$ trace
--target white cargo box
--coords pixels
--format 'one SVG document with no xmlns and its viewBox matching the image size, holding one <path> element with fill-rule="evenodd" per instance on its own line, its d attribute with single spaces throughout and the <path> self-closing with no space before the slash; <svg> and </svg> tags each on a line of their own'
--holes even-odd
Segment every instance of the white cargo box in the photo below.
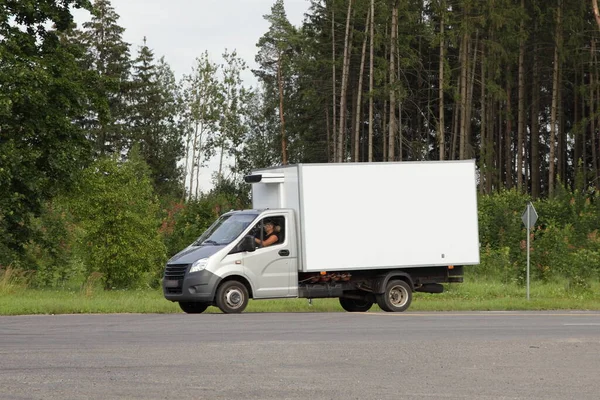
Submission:
<svg viewBox="0 0 600 400">
<path fill-rule="evenodd" d="M 479 264 L 479 247 L 475 161 L 467 160 L 420 162 L 317 164 L 300 164 L 253 171 L 253 175 L 261 177 L 260 181 L 252 185 L 253 209 L 288 208 L 295 210 L 298 220 L 299 254 L 299 271 L 325 271 Z"/>
</svg>

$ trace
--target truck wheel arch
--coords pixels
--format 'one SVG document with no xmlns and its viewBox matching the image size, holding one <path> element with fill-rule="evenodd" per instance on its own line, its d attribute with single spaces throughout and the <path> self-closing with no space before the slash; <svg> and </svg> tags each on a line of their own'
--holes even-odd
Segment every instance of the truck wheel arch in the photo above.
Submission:
<svg viewBox="0 0 600 400">
<path fill-rule="evenodd" d="M 395 270 L 387 273 L 387 274 L 379 276 L 374 283 L 373 288 L 373 292 L 379 294 L 384 293 L 387 285 L 389 281 L 393 279 L 405 281 L 409 286 L 412 291 L 414 291 L 414 284 L 411 276 L 407 272 L 399 270 Z"/>
<path fill-rule="evenodd" d="M 248 280 L 244 277 L 240 275 L 231 274 L 233 275 L 229 275 L 222 278 L 215 287 L 212 294 L 213 299 L 215 298 L 216 294 L 216 292 L 219 286 L 228 281 L 234 280 L 244 284 L 244 285 L 248 291 L 249 298 L 253 299 L 253 290 L 252 286 Z"/>
</svg>

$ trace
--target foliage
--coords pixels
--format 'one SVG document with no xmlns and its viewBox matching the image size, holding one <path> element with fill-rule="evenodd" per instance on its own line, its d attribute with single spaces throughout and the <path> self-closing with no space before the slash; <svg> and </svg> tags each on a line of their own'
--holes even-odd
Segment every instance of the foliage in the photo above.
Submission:
<svg viewBox="0 0 600 400">
<path fill-rule="evenodd" d="M 85 113 L 84 105 L 90 96 L 89 89 L 85 86 L 84 75 L 76 62 L 81 53 L 81 48 L 59 40 L 59 36 L 71 26 L 73 20 L 68 8 L 72 6 L 78 8 L 89 5 L 87 1 L 79 0 L 48 1 L 25 0 L 8 2 L 0 8 L 0 114 L 0 213 L 1 257 L 7 262 L 12 262 L 24 254 L 24 246 L 32 237 L 31 218 L 41 212 L 42 204 L 60 191 L 68 189 L 77 170 L 87 163 L 89 154 L 85 133 L 73 122 L 81 119 Z"/>
<path fill-rule="evenodd" d="M 139 147 L 142 155 L 150 170 L 153 184 L 157 193 L 164 195 L 168 194 L 177 196 L 182 192 L 181 181 L 182 172 L 177 163 L 183 150 L 182 137 L 182 127 L 178 117 L 180 104 L 178 90 L 173 73 L 162 57 L 155 65 L 153 51 L 145 44 L 139 50 L 138 58 L 134 61 L 128 113 L 130 142 Z"/>
<path fill-rule="evenodd" d="M 88 273 L 97 272 L 102 273 L 102 281 L 105 289 L 138 287 L 145 283 L 156 283 L 164 265 L 165 257 L 165 248 L 159 235 L 158 205 L 153 192 L 147 167 L 134 150 L 129 160 L 120 163 L 115 157 L 100 159 L 84 171 L 73 206 L 75 214 L 85 232 L 82 241 Z"/>
<path fill-rule="evenodd" d="M 92 16 L 91 20 L 84 23 L 82 31 L 76 30 L 69 33 L 68 40 L 85 49 L 85 53 L 79 60 L 82 69 L 93 73 L 96 77 L 91 83 L 95 96 L 89 104 L 87 114 L 81 125 L 87 130 L 97 155 L 118 154 L 128 149 L 130 144 L 129 132 L 124 125 L 127 114 L 127 97 L 131 86 L 129 83 L 131 64 L 129 46 L 122 38 L 125 29 L 118 24 L 119 16 L 112 6 L 109 0 L 95 0 L 91 10 Z"/>
<path fill-rule="evenodd" d="M 69 211 L 64 198 L 58 198 L 44 204 L 40 217 L 34 218 L 32 222 L 32 228 L 35 233 L 35 239 L 30 240 L 25 247 L 26 252 L 22 266 L 34 272 L 31 283 L 37 287 L 58 287 L 81 278 L 85 274 L 85 269 L 80 258 L 75 249 L 78 238 L 81 234 L 81 229 L 74 223 L 73 218 Z"/>
<path fill-rule="evenodd" d="M 188 199 L 199 196 L 200 191 L 199 183 L 200 169 L 206 164 L 207 160 L 215 154 L 214 137 L 217 133 L 220 114 L 223 104 L 223 95 L 217 75 L 218 66 L 209 59 L 207 50 L 201 56 L 197 58 L 191 74 L 183 76 L 182 89 L 183 108 L 182 114 L 184 129 L 185 154 L 184 183 L 189 190 Z"/>
<path fill-rule="evenodd" d="M 586 289 L 589 282 L 600 277 L 600 242 L 598 238 L 598 214 L 595 202 L 597 195 L 586 196 L 577 191 L 570 191 L 562 187 L 554 198 L 536 201 L 535 206 L 539 218 L 530 236 L 531 274 L 532 279 L 544 281 L 561 280 L 570 288 L 574 290 Z M 482 244 L 481 257 L 481 270 L 474 272 L 476 276 L 490 277 L 506 282 L 516 282 L 521 284 L 525 283 L 526 249 L 526 230 L 521 220 L 528 198 L 513 190 L 480 197 L 479 206 L 480 240 Z"/>
</svg>

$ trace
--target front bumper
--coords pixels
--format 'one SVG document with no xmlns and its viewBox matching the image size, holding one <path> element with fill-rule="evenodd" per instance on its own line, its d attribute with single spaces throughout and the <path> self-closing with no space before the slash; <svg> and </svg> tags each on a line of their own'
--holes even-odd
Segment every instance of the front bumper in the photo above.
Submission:
<svg viewBox="0 0 600 400">
<path fill-rule="evenodd" d="M 216 290 L 221 278 L 211 272 L 204 270 L 192 273 L 188 273 L 189 267 L 185 267 L 184 274 L 176 275 L 170 272 L 176 268 L 182 268 L 182 266 L 170 266 L 168 265 L 162 282 L 163 292 L 166 299 L 171 301 L 202 302 L 211 303 L 213 302 Z"/>
</svg>

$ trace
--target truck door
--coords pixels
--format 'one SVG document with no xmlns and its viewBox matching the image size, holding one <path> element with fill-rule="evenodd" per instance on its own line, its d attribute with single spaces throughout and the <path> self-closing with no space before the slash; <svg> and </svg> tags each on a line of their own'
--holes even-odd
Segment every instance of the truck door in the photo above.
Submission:
<svg viewBox="0 0 600 400">
<path fill-rule="evenodd" d="M 274 223 L 274 232 L 278 237 L 278 241 L 266 247 L 259 247 L 253 252 L 245 253 L 243 260 L 244 270 L 248 278 L 253 284 L 254 298 L 297 297 L 297 253 L 295 241 L 295 232 L 293 225 L 293 217 L 290 211 L 267 216 L 257 224 L 254 235 L 260 239 L 264 239 L 266 235 L 265 226 L 267 221 Z"/>
</svg>

